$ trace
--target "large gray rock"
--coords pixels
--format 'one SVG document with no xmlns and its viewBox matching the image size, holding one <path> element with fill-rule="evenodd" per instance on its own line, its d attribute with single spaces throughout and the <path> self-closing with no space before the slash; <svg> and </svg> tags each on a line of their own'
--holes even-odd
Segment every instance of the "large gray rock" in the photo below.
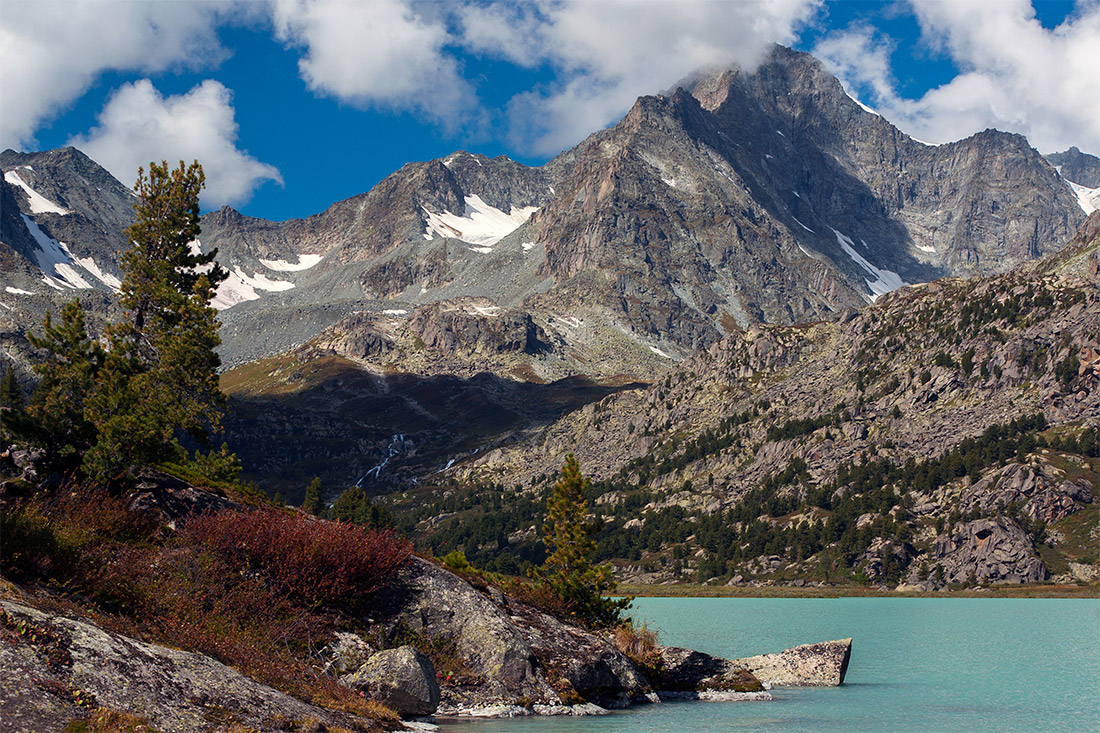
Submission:
<svg viewBox="0 0 1100 733">
<path fill-rule="evenodd" d="M 412 557 L 391 584 L 375 593 L 371 613 L 374 620 L 393 632 L 415 633 L 431 639 L 438 637 L 453 642 L 456 655 L 475 678 L 470 684 L 446 685 L 442 691 L 442 700 L 449 705 L 468 707 L 482 707 L 494 704 L 511 704 L 521 697 L 554 705 L 561 701 L 539 672 L 539 662 L 532 648 L 504 610 L 461 578 L 421 558 Z"/>
<path fill-rule="evenodd" d="M 662 662 L 653 683 L 658 689 L 661 699 L 703 699 L 733 701 L 771 699 L 760 679 L 738 663 L 693 650 L 676 647 L 661 647 L 660 652 Z"/>
<path fill-rule="evenodd" d="M 778 653 L 762 655 L 736 660 L 731 664 L 748 670 L 762 682 L 774 686 L 837 686 L 843 683 L 850 658 L 852 638 L 801 645 Z"/>
<path fill-rule="evenodd" d="M 430 715 L 436 711 L 440 698 L 440 689 L 435 677 L 435 670 L 430 660 L 411 646 L 404 646 L 393 649 L 383 650 L 373 655 L 354 673 L 341 679 L 345 684 L 361 691 L 391 708 L 403 716 L 419 716 Z"/>
<path fill-rule="evenodd" d="M 409 633 L 453 643 L 454 654 L 468 672 L 442 686 L 439 714 L 474 714 L 479 710 L 517 707 L 552 711 L 562 706 L 590 702 L 607 709 L 647 701 L 652 688 L 634 663 L 604 637 L 564 623 L 492 589 L 478 590 L 457 576 L 425 560 L 414 557 L 402 568 L 396 581 L 374 595 L 371 619 L 398 637 Z"/>
<path fill-rule="evenodd" d="M 225 721 L 232 720 L 246 729 L 275 730 L 289 721 L 315 720 L 326 726 L 356 729 L 371 722 L 314 706 L 257 682 L 206 656 L 142 642 L 78 620 L 48 614 L 18 603 L 4 601 L 2 607 L 15 618 L 46 627 L 59 636 L 72 662 L 68 664 L 56 654 L 49 657 L 22 637 L 0 641 L 0 728 L 11 733 L 50 733 L 64 729 L 68 720 L 83 716 L 86 711 L 69 696 L 48 691 L 78 689 L 94 696 L 97 705 L 143 717 L 158 731 L 177 732 L 224 730 Z"/>
<path fill-rule="evenodd" d="M 652 686 L 634 663 L 604 637 L 561 622 L 532 608 L 514 603 L 510 608 L 513 620 L 534 652 L 557 692 L 564 698 L 569 699 L 573 693 L 604 708 L 623 708 L 635 703 L 646 702 Z"/>
<path fill-rule="evenodd" d="M 1004 517 L 996 519 L 981 519 L 960 525 L 950 534 L 937 539 L 935 553 L 945 581 L 949 583 L 1023 583 L 1043 581 L 1049 579 L 1049 571 L 1035 552 L 1032 542 L 1026 533 L 1013 521 Z"/>
</svg>

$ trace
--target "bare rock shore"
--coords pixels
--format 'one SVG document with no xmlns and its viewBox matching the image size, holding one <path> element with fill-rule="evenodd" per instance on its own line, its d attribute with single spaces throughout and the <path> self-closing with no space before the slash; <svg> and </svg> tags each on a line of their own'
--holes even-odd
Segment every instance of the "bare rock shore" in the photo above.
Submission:
<svg viewBox="0 0 1100 733">
<path fill-rule="evenodd" d="M 806 645 L 777 654 L 732 661 L 677 647 L 659 647 L 659 660 L 641 666 L 618 649 L 608 635 L 571 626 L 504 594 L 492 585 L 476 586 L 425 559 L 413 557 L 392 582 L 376 594 L 365 625 L 374 631 L 369 637 L 343 632 L 324 650 L 327 671 L 348 686 L 385 703 L 405 717 L 423 720 L 427 716 L 513 717 L 524 715 L 598 715 L 612 709 L 676 699 L 727 701 L 769 700 L 771 685 L 840 685 L 850 656 L 851 640 Z M 0 715 L 10 731 L 59 731 L 97 705 L 139 716 L 160 731 L 216 730 L 230 722 L 255 730 L 276 730 L 314 720 L 330 728 L 356 728 L 358 721 L 350 715 L 315 706 L 259 683 L 206 656 L 143 642 L 102 628 L 89 621 L 33 608 L 30 602 L 4 601 L 0 646 Z"/>
</svg>

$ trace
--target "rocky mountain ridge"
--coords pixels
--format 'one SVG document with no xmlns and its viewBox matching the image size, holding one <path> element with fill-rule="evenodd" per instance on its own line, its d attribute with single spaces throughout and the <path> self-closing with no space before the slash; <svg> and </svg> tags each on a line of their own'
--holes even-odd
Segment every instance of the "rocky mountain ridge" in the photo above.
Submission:
<svg viewBox="0 0 1100 733">
<path fill-rule="evenodd" d="M 256 476 L 272 491 L 321 473 L 333 490 L 371 475 L 398 484 L 525 437 L 561 414 L 633 383 L 654 381 L 692 354 L 770 325 L 832 321 L 903 284 L 951 275 L 995 272 L 1054 251 L 1084 214 L 1076 190 L 1018 136 L 989 130 L 948 145 L 929 146 L 911 139 L 853 100 L 813 57 L 777 47 L 757 71 L 725 70 L 688 79 L 667 95 L 640 98 L 624 119 L 539 168 L 463 152 L 425 163 L 410 163 L 370 190 L 306 219 L 271 223 L 224 209 L 204 216 L 201 247 L 216 248 L 231 277 L 219 292 L 225 365 L 240 367 L 225 378 L 239 412 L 228 433 Z M 4 153 L 3 216 L 4 265 L 12 284 L 0 295 L 3 344 L 20 369 L 31 356 L 23 333 L 61 300 L 81 293 L 96 329 L 112 308 L 110 281 L 130 193 L 79 152 L 70 150 L 33 154 Z M 36 285 L 41 244 L 57 255 L 54 270 L 82 278 L 91 288 Z M 271 460 L 267 446 L 299 437 L 306 425 L 312 426 L 291 464 Z M 1089 156 L 1068 153 L 1062 168 L 1088 170 Z"/>
<path fill-rule="evenodd" d="M 525 311 L 553 339 L 565 342 L 568 369 L 597 378 L 621 372 L 651 375 L 646 356 L 661 352 L 674 361 L 756 322 L 789 323 L 833 317 L 905 282 L 922 282 L 944 275 L 990 274 L 1051 252 L 1083 219 L 1075 190 L 1020 137 L 990 130 L 948 145 L 928 146 L 913 140 L 845 94 L 839 83 L 811 56 L 779 47 L 752 73 L 734 69 L 691 78 L 665 96 L 643 97 L 621 121 L 537 169 L 461 151 L 441 160 L 408 164 L 370 190 L 305 219 L 277 222 L 254 219 L 227 208 L 204 215 L 201 247 L 217 248 L 230 276 L 217 298 L 223 317 L 223 361 L 231 366 L 291 350 L 355 314 L 379 316 L 464 298 L 483 298 L 497 308 Z M 3 301 L 18 310 L 34 277 L 36 244 L 52 240 L 73 249 L 56 256 L 94 288 L 109 293 L 128 213 L 128 191 L 81 154 L 70 149 L 36 154 L 3 153 L 7 205 L 3 238 L 10 251 L 9 279 L 26 270 Z M 78 264 L 86 260 L 106 277 L 104 281 Z M 1088 155 L 1065 170 L 1086 170 Z M 34 326 L 29 313 L 14 322 Z"/>
<path fill-rule="evenodd" d="M 1097 272 L 1100 214 L 1093 214 L 1064 250 L 1029 268 L 992 278 L 947 280 L 901 289 L 835 322 L 753 328 L 701 352 L 649 388 L 623 391 L 567 415 L 526 439 L 489 452 L 456 468 L 462 483 L 489 487 L 459 503 L 487 513 L 492 532 L 463 512 L 447 520 L 414 525 L 435 548 L 459 546 L 482 562 L 529 557 L 526 515 L 491 509 L 494 486 L 515 485 L 535 502 L 566 453 L 573 452 L 597 483 L 591 496 L 604 523 L 604 553 L 630 577 L 658 581 L 698 579 L 832 579 L 852 573 L 883 583 L 883 556 L 896 550 L 890 582 L 928 583 L 930 588 L 952 583 L 1044 580 L 1053 575 L 1092 578 L 1096 561 L 1097 429 L 1100 419 L 1100 283 Z M 425 492 L 413 490 L 389 499 L 402 512 L 413 495 L 423 503 Z M 1064 557 L 1052 551 L 1072 533 Z M 434 515 L 429 505 L 417 517 Z"/>
</svg>

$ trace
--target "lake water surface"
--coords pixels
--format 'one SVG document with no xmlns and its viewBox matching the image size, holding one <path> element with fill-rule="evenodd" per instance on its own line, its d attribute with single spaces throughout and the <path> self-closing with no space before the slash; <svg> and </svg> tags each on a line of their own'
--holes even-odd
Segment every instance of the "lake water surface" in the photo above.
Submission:
<svg viewBox="0 0 1100 733">
<path fill-rule="evenodd" d="M 1100 731 L 1100 599 L 968 599 L 878 598 L 802 599 L 644 598 L 635 600 L 632 615 L 659 629 L 661 642 L 732 658 L 777 651 L 803 643 L 853 637 L 853 652 L 845 683 L 839 688 L 775 688 L 774 701 L 731 703 L 682 702 L 634 707 L 605 716 L 582 718 L 521 718 L 504 720 L 440 721 L 442 731 L 545 733 L 635 731 L 647 732 L 788 731 Z"/>
</svg>

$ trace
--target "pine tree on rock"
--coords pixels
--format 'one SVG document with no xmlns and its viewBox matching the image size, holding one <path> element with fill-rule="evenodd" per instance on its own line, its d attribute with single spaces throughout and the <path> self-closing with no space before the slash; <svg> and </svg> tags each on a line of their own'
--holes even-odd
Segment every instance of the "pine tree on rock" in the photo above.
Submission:
<svg viewBox="0 0 1100 733">
<path fill-rule="evenodd" d="M 199 229 L 199 194 L 205 182 L 200 164 L 181 164 L 171 171 L 166 163 L 151 164 L 148 173 L 139 169 L 134 223 L 126 232 L 133 245 L 122 257 L 123 278 L 119 298 L 129 317 L 106 332 L 110 347 L 98 388 L 88 404 L 88 418 L 97 426 L 98 442 L 84 455 L 84 470 L 100 478 L 113 478 L 133 467 L 155 462 L 174 452 L 174 439 L 182 430 L 201 442 L 218 426 L 226 398 L 219 388 L 217 373 L 220 361 L 214 349 L 220 344 L 216 312 L 210 304 L 216 289 L 227 273 L 214 262 L 216 251 L 204 255 L 196 251 Z"/>
<path fill-rule="evenodd" d="M 595 528 L 588 518 L 588 505 L 585 497 L 589 482 L 582 474 L 573 454 L 568 454 L 560 475 L 547 502 L 547 519 L 542 529 L 543 539 L 550 552 L 542 568 L 533 574 L 568 605 L 580 623 L 596 627 L 608 627 L 620 622 L 620 611 L 629 606 L 629 599 L 614 600 L 604 596 L 614 591 L 616 584 L 610 577 L 610 567 L 606 565 L 594 566 L 590 559 L 597 546 L 593 538 Z"/>
</svg>

